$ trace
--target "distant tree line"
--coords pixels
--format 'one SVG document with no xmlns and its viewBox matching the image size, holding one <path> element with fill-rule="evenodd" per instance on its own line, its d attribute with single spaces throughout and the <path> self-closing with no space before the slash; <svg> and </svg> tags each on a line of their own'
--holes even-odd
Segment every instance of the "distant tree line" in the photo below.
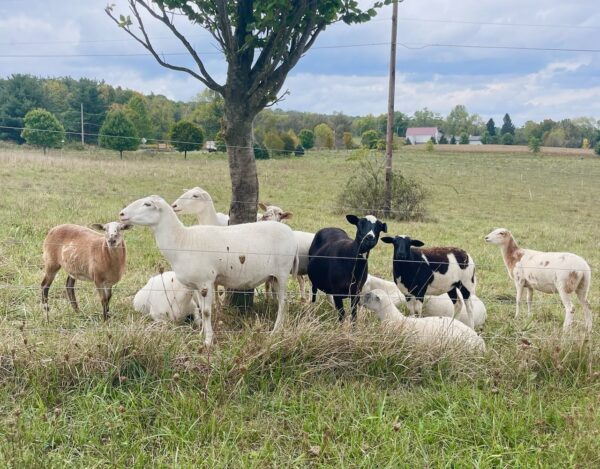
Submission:
<svg viewBox="0 0 600 469">
<path fill-rule="evenodd" d="M 81 141 L 81 106 L 83 106 L 83 126 L 85 143 L 98 144 L 120 151 L 136 149 L 141 142 L 173 141 L 172 146 L 183 153 L 200 148 L 205 141 L 214 141 L 214 150 L 225 151 L 221 130 L 224 113 L 223 99 L 215 91 L 205 90 L 189 102 L 173 101 L 161 95 L 144 95 L 136 91 L 112 86 L 100 81 L 84 78 L 77 80 L 68 77 L 56 78 L 40 78 L 29 75 L 16 74 L 0 80 L 0 140 L 11 140 L 18 143 L 28 142 L 46 148 Z M 339 112 L 325 114 L 267 109 L 258 114 L 253 123 L 254 153 L 257 158 L 293 155 L 300 156 L 310 148 L 349 149 L 359 146 L 375 149 L 385 149 L 386 115 L 349 116 Z M 539 146 L 594 148 L 600 145 L 600 121 L 587 117 L 557 121 L 546 119 L 541 122 L 528 121 L 520 128 L 515 127 L 508 113 L 498 127 L 493 119 L 485 120 L 477 114 L 470 114 L 464 105 L 456 105 L 445 118 L 426 108 L 416 111 L 410 116 L 398 111 L 394 115 L 394 134 L 404 138 L 408 127 L 437 127 L 443 135 L 437 143 L 468 143 L 470 135 L 480 136 L 483 144 L 515 144 Z M 33 131 L 40 126 L 48 126 L 45 139 L 42 133 Z M 27 114 L 35 110 L 34 115 L 27 120 Z"/>
</svg>

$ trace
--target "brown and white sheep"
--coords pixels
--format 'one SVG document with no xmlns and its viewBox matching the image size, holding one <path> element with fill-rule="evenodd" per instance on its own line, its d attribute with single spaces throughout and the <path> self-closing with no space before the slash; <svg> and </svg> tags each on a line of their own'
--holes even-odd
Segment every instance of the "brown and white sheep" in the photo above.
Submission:
<svg viewBox="0 0 600 469">
<path fill-rule="evenodd" d="M 586 328 L 590 333 L 592 329 L 592 313 L 590 305 L 587 299 L 591 281 L 591 268 L 582 257 L 569 252 L 544 252 L 520 248 L 509 230 L 501 227 L 488 234 L 485 238 L 486 242 L 500 246 L 509 276 L 514 282 L 516 289 L 516 310 L 515 317 L 519 316 L 519 306 L 524 288 L 526 290 L 528 313 L 531 314 L 531 309 L 533 290 L 548 293 L 559 293 L 560 297 L 565 309 L 565 317 L 563 329 L 567 330 L 572 325 L 575 309 L 571 299 L 571 293 L 576 293 L 583 307 Z"/>
<path fill-rule="evenodd" d="M 75 295 L 74 287 L 76 280 L 81 280 L 94 282 L 101 300 L 103 309 L 103 319 L 107 320 L 109 313 L 109 304 L 112 294 L 112 288 L 121 278 L 125 270 L 126 256 L 126 247 L 122 234 L 123 230 L 129 229 L 131 225 L 118 222 L 111 222 L 106 224 L 96 224 L 90 225 L 95 229 L 104 233 L 101 234 L 89 228 L 73 224 L 64 224 L 56 226 L 49 231 L 43 243 L 43 258 L 45 275 L 41 285 L 42 289 L 42 304 L 47 316 L 49 311 L 48 300 L 48 293 L 51 285 L 58 271 L 62 268 L 66 271 L 68 275 L 66 283 L 67 295 L 74 310 L 78 312 L 78 306 Z"/>
</svg>

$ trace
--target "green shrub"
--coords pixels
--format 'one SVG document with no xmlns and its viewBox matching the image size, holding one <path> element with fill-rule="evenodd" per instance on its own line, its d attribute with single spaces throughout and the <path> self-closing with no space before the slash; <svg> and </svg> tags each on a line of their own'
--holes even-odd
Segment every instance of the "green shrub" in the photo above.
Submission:
<svg viewBox="0 0 600 469">
<path fill-rule="evenodd" d="M 528 144 L 529 150 L 535 154 L 539 154 L 541 145 L 541 141 L 539 138 L 535 137 L 531 137 L 529 140 Z M 509 134 L 504 134 L 507 135 L 511 135 Z"/>
<path fill-rule="evenodd" d="M 595 149 L 595 153 L 600 156 L 600 142 L 596 145 Z"/>
<path fill-rule="evenodd" d="M 227 150 L 226 143 L 225 143 L 223 135 L 221 131 L 220 131 L 216 134 L 215 139 L 216 152 L 226 152 Z"/>
<path fill-rule="evenodd" d="M 470 144 L 469 143 L 469 138 L 468 134 L 464 133 L 462 133 L 460 137 L 460 139 L 459 143 L 462 145 Z"/>
<path fill-rule="evenodd" d="M 442 135 L 439 140 L 439 144 L 448 144 L 448 140 L 445 135 Z"/>
<path fill-rule="evenodd" d="M 426 142 L 425 147 L 426 151 L 430 152 L 434 152 L 435 149 L 434 144 L 432 140 L 428 140 L 430 141 Z"/>
<path fill-rule="evenodd" d="M 384 139 L 378 139 L 376 143 L 376 149 L 378 150 L 385 151 L 386 149 L 386 140 Z"/>
<path fill-rule="evenodd" d="M 512 145 L 514 142 L 514 137 L 513 135 L 509 133 L 506 133 L 502 135 L 501 139 L 501 143 L 504 145 Z"/>
<path fill-rule="evenodd" d="M 296 143 L 293 137 L 288 133 L 279 133 L 279 137 L 283 143 L 282 155 L 287 156 L 291 156 L 294 152 L 296 147 Z"/>
<path fill-rule="evenodd" d="M 253 148 L 255 159 L 269 159 L 270 157 L 269 152 L 266 147 L 258 143 L 255 143 L 253 147 Z"/>
<path fill-rule="evenodd" d="M 305 151 L 304 147 L 300 144 L 298 144 L 295 149 L 294 151 L 294 155 L 297 156 L 304 156 L 305 152 Z"/>
<path fill-rule="evenodd" d="M 315 140 L 315 137 L 313 131 L 308 129 L 302 129 L 299 134 L 298 137 L 303 148 L 308 150 L 309 149 L 313 148 Z"/>
<path fill-rule="evenodd" d="M 25 115 L 24 122 L 24 129 L 20 135 L 28 144 L 42 147 L 45 155 L 48 148 L 59 148 L 63 145 L 65 137 L 65 131 L 62 125 L 54 115 L 45 109 L 38 108 L 30 111 Z"/>
<path fill-rule="evenodd" d="M 385 178 L 384 162 L 379 158 L 366 158 L 360 162 L 358 167 L 352 173 L 338 199 L 341 211 L 345 213 L 356 212 L 360 214 L 372 214 L 383 218 Z M 424 220 L 426 212 L 424 203 L 428 195 L 427 191 L 419 182 L 414 179 L 406 177 L 398 170 L 392 172 L 392 186 L 391 217 L 385 217 L 400 220 Z"/>
<path fill-rule="evenodd" d="M 371 149 L 375 149 L 377 145 L 379 138 L 379 133 L 374 130 L 369 130 L 362 133 L 361 138 L 361 143 L 364 148 Z"/>
</svg>

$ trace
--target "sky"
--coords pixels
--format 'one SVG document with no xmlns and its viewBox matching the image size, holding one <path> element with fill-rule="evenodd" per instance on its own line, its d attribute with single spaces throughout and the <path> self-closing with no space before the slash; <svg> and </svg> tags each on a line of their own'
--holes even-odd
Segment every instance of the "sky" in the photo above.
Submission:
<svg viewBox="0 0 600 469">
<path fill-rule="evenodd" d="M 491 117 L 498 123 L 507 112 L 519 126 L 528 120 L 559 119 L 587 116 L 600 120 L 600 11 L 595 0 L 518 0 L 491 1 L 479 0 L 405 0 L 399 7 L 395 108 L 409 115 L 425 107 L 444 116 L 456 105 L 465 105 L 470 113 L 477 113 L 485 120 Z M 146 93 L 163 94 L 172 99 L 190 100 L 205 87 L 188 74 L 163 69 L 150 55 L 126 56 L 146 53 L 105 15 L 106 0 L 0 0 L 0 77 L 22 72 L 44 77 L 68 76 L 92 78 Z M 391 27 L 391 9 L 383 7 L 371 22 L 359 25 L 336 24 L 328 27 L 289 75 L 283 89 L 290 92 L 278 106 L 282 109 L 323 113 L 342 112 L 350 115 L 383 114 L 387 109 L 389 50 Z M 181 17 L 176 23 L 187 35 L 215 79 L 222 83 L 227 65 L 209 34 Z M 164 53 L 182 52 L 182 47 L 164 26 L 154 23 L 149 29 L 157 50 Z M 117 13 L 128 13 L 126 0 L 111 0 Z M 168 56 L 172 62 L 192 66 L 184 55 Z M 548 49 L 567 49 L 571 51 L 502 49 L 497 47 Z M 361 5 L 370 5 L 371 1 L 361 0 Z"/>
</svg>

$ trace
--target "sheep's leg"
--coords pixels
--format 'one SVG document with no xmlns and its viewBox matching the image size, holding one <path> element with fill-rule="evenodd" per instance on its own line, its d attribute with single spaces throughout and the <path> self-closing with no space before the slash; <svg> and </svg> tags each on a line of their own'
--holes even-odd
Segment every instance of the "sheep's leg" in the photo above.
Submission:
<svg viewBox="0 0 600 469">
<path fill-rule="evenodd" d="M 530 287 L 526 287 L 526 297 L 528 312 L 528 316 L 531 316 L 532 312 L 532 303 L 533 289 Z"/>
<path fill-rule="evenodd" d="M 195 309 L 194 317 L 195 323 L 199 326 L 201 326 L 204 333 L 205 339 L 204 341 L 206 346 L 211 346 L 213 342 L 213 337 L 214 335 L 212 327 L 211 309 L 212 305 L 213 292 L 212 290 L 213 284 L 208 284 L 195 293 L 197 309 Z"/>
<path fill-rule="evenodd" d="M 343 299 L 341 295 L 333 295 L 334 302 L 336 309 L 338 312 L 338 317 L 340 322 L 343 322 L 345 318 L 345 313 L 343 303 Z"/>
<path fill-rule="evenodd" d="M 357 292 L 355 294 L 351 296 L 351 319 L 353 323 L 355 323 L 357 319 L 357 309 L 360 298 L 360 294 L 361 293 Z"/>
<path fill-rule="evenodd" d="M 45 271 L 45 275 L 43 279 L 41 284 L 42 290 L 42 305 L 46 315 L 47 322 L 49 319 L 48 315 L 49 311 L 48 299 L 48 295 L 50 287 L 56 275 L 60 268 L 61 267 L 54 268 L 50 268 L 46 267 Z"/>
<path fill-rule="evenodd" d="M 467 324 L 470 328 L 474 329 L 473 307 L 472 306 L 471 293 L 463 284 L 460 288 L 461 298 L 462 296 L 462 301 L 461 301 L 464 306 L 467 313 Z M 458 311 L 459 313 L 462 305 L 459 303 L 456 304 L 459 306 Z M 457 313 L 455 304 L 455 317 Z"/>
<path fill-rule="evenodd" d="M 461 308 L 464 303 L 463 301 L 459 301 L 458 294 L 458 289 L 455 287 L 448 291 L 447 293 L 453 304 L 454 309 L 454 313 L 453 314 L 452 319 L 456 319 L 460 313 L 461 312 Z"/>
<path fill-rule="evenodd" d="M 580 284 L 576 292 L 580 302 L 582 304 L 583 308 L 585 324 L 586 329 L 588 333 L 592 333 L 592 323 L 593 325 L 592 313 L 590 305 L 587 299 L 588 287 L 589 286 Z"/>
<path fill-rule="evenodd" d="M 316 301 L 317 289 L 314 284 L 311 284 L 312 293 L 312 297 L 311 299 L 312 303 L 315 303 Z"/>
<path fill-rule="evenodd" d="M 274 289 L 272 284 L 273 280 L 271 276 L 265 283 L 265 297 L 268 299 Z"/>
<path fill-rule="evenodd" d="M 559 288 L 559 293 L 560 297 L 565 309 L 565 319 L 563 325 L 563 331 L 569 330 L 572 325 L 574 317 L 574 306 L 571 300 L 571 296 L 563 288 Z"/>
<path fill-rule="evenodd" d="M 286 292 L 287 282 L 278 280 L 280 279 L 275 277 L 274 281 L 274 285 L 276 288 L 277 293 L 276 293 L 278 305 L 277 316 L 275 324 L 272 333 L 274 333 L 282 329 L 285 317 L 285 308 Z"/>
<path fill-rule="evenodd" d="M 407 295 L 406 298 L 407 303 L 407 307 L 409 311 L 409 316 L 415 317 L 416 304 L 416 300 L 415 297 L 411 295 Z"/>
<path fill-rule="evenodd" d="M 305 280 L 305 279 L 303 275 L 297 275 L 296 278 L 299 285 L 299 289 L 300 297 L 301 301 L 306 302 Z"/>
<path fill-rule="evenodd" d="M 516 306 L 515 319 L 517 319 L 520 313 L 520 304 L 524 287 L 524 285 L 523 284 L 519 282 L 515 282 L 516 292 Z"/>
<path fill-rule="evenodd" d="M 66 283 L 66 288 L 67 296 L 75 312 L 78 314 L 79 310 L 75 294 L 75 290 L 74 288 L 76 279 L 69 275 L 67 278 Z"/>
<path fill-rule="evenodd" d="M 414 314 L 418 317 L 422 317 L 423 298 L 419 298 L 413 297 L 414 305 Z"/>
<path fill-rule="evenodd" d="M 112 286 L 97 286 L 101 299 L 103 310 L 103 320 L 106 321 L 109 319 L 109 303 L 112 296 Z"/>
</svg>

